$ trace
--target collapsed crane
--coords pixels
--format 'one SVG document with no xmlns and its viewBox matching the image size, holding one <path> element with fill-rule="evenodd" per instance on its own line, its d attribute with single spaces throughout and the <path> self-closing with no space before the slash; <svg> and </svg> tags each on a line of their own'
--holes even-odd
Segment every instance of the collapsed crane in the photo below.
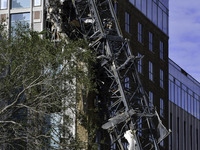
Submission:
<svg viewBox="0 0 200 150">
<path fill-rule="evenodd" d="M 106 119 L 102 125 L 102 128 L 108 131 L 110 137 L 111 145 L 110 149 L 129 150 L 160 150 L 158 145 L 169 133 L 163 125 L 154 107 L 148 105 L 148 99 L 141 83 L 137 70 L 137 62 L 143 58 L 133 55 L 128 40 L 123 37 L 111 0 L 65 0 L 61 1 L 57 0 L 58 1 L 49 1 L 47 4 L 49 19 L 53 23 L 52 28 L 52 41 L 54 41 L 61 36 L 67 36 L 68 38 L 81 37 L 88 41 L 90 48 L 94 50 L 97 55 L 98 69 L 97 78 L 99 82 L 98 87 L 99 88 L 98 101 L 99 101 L 105 115 L 106 113 Z M 55 7 L 59 3 L 59 9 Z M 64 16 L 62 15 L 63 11 L 66 11 Z M 130 86 L 127 82 L 131 82 Z"/>
</svg>

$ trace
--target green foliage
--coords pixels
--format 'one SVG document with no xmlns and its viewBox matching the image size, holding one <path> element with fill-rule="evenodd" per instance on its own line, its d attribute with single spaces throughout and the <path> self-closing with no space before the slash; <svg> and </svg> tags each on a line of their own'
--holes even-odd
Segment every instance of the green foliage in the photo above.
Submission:
<svg viewBox="0 0 200 150">
<path fill-rule="evenodd" d="M 76 87 L 77 83 L 84 85 L 86 91 L 94 89 L 95 84 L 91 82 L 92 73 L 89 73 L 88 69 L 93 61 L 94 63 L 94 57 L 92 53 L 88 48 L 86 42 L 82 40 L 64 42 L 64 40 L 53 44 L 50 39 L 46 38 L 44 32 L 39 33 L 19 24 L 17 28 L 13 30 L 15 33 L 13 37 L 8 38 L 8 34 L 4 31 L 2 26 L 0 26 L 1 39 L 0 40 L 0 121 L 0 146 L 4 144 L 15 149 L 25 149 L 28 147 L 36 149 L 41 149 L 49 146 L 49 142 L 53 140 L 55 144 L 52 149 L 64 149 L 67 147 L 78 149 L 78 145 L 72 135 L 71 130 L 73 115 L 71 114 L 75 113 L 76 99 Z M 50 124 L 50 122 L 59 119 L 57 118 L 62 118 L 64 122 L 63 124 Z M 56 114 L 60 117 L 54 118 L 52 114 Z M 51 135 L 54 130 L 55 134 Z M 59 140 L 64 138 L 64 140 Z"/>
</svg>

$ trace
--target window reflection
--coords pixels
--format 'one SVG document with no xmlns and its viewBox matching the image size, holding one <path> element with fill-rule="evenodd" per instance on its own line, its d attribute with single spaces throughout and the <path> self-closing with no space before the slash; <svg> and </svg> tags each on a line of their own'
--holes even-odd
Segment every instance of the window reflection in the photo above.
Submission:
<svg viewBox="0 0 200 150">
<path fill-rule="evenodd" d="M 30 24 L 30 13 L 22 13 L 18 14 L 12 14 L 11 17 L 11 27 L 12 29 L 16 28 L 16 26 L 19 22 L 23 24 L 23 25 Z M 12 36 L 14 36 L 14 33 L 12 33 Z"/>
<path fill-rule="evenodd" d="M 176 79 L 171 75 L 169 75 L 169 100 L 174 103 L 178 106 L 184 109 L 184 110 L 192 115 L 198 119 L 200 119 L 200 97 L 185 85 Z M 192 85 L 191 86 L 192 88 Z"/>
<path fill-rule="evenodd" d="M 152 17 L 152 1 L 151 0 L 147 0 L 147 16 L 151 21 Z"/>
<path fill-rule="evenodd" d="M 146 4 L 147 6 L 146 2 L 147 4 L 146 0 L 142 0 L 142 11 L 146 16 L 146 6 L 147 8 Z"/>
<path fill-rule="evenodd" d="M 141 9 L 141 0 L 136 0 L 136 6 L 140 11 Z"/>
<path fill-rule="evenodd" d="M 1 0 L 0 9 L 7 9 L 7 0 Z"/>
<path fill-rule="evenodd" d="M 159 7 L 158 9 L 158 26 L 161 30 L 162 28 L 162 11 Z"/>
<path fill-rule="evenodd" d="M 163 0 L 165 1 L 164 5 L 160 0 L 159 1 L 151 0 L 129 0 L 130 3 L 135 6 L 156 25 L 166 34 L 168 34 L 168 4 L 169 0 Z"/>
<path fill-rule="evenodd" d="M 12 10 L 14 8 L 29 8 L 30 6 L 30 0 L 11 0 L 11 6 Z"/>
<path fill-rule="evenodd" d="M 40 6 L 41 4 L 41 0 L 34 0 L 34 6 Z"/>
<path fill-rule="evenodd" d="M 157 25 L 157 15 L 158 17 L 157 9 L 157 7 L 158 9 L 157 4 L 153 3 L 153 23 Z"/>
<path fill-rule="evenodd" d="M 125 12 L 125 31 L 129 33 L 130 20 L 130 16 L 129 13 Z"/>
</svg>

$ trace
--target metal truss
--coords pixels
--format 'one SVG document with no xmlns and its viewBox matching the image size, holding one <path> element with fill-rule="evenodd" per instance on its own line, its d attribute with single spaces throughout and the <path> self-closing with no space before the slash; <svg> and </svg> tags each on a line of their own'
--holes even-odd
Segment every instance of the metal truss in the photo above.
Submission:
<svg viewBox="0 0 200 150">
<path fill-rule="evenodd" d="M 81 35 L 89 42 L 89 46 L 97 53 L 98 67 L 99 67 L 97 75 L 98 80 L 100 80 L 99 85 L 99 98 L 101 105 L 103 105 L 107 119 L 102 126 L 103 129 L 107 130 L 110 136 L 111 144 L 111 149 L 116 149 L 123 150 L 127 149 L 132 150 L 159 150 L 158 144 L 163 138 L 167 136 L 168 132 L 161 122 L 153 106 L 149 108 L 148 99 L 141 83 L 137 70 L 137 63 L 141 58 L 132 54 L 128 40 L 124 38 L 120 29 L 114 9 L 111 0 L 66 0 L 67 2 L 71 2 L 76 13 L 76 18 L 70 20 L 71 23 Z"/>
</svg>

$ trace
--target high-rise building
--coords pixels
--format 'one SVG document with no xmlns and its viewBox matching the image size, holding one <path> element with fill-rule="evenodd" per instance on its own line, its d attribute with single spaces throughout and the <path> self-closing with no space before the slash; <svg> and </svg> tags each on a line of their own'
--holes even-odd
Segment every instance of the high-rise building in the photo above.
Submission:
<svg viewBox="0 0 200 150">
<path fill-rule="evenodd" d="M 169 59 L 169 127 L 172 131 L 172 133 L 169 137 L 169 150 L 200 150 L 200 145 L 199 141 L 200 137 L 200 83 L 198 82 L 173 61 Z"/>
</svg>

